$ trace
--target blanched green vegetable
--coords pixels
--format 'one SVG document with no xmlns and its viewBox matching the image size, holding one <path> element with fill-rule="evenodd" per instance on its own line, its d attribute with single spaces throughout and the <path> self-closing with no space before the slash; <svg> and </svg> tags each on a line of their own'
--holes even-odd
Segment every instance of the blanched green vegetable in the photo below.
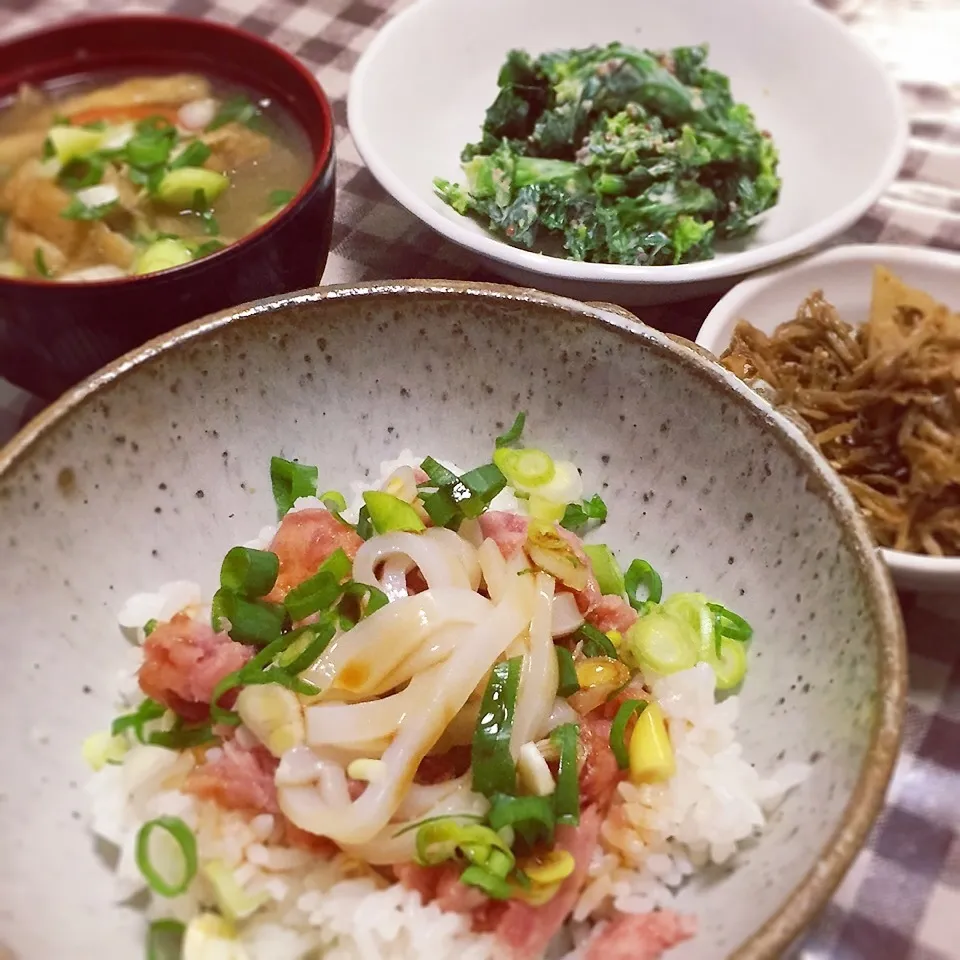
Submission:
<svg viewBox="0 0 960 960">
<path fill-rule="evenodd" d="M 512 51 L 500 72 L 498 96 L 487 112 L 480 141 L 466 146 L 462 154 L 465 186 L 436 179 L 437 194 L 461 214 L 470 214 L 507 241 L 526 248 L 561 245 L 567 258 L 595 262 L 654 265 L 689 262 L 713 257 L 715 240 L 742 236 L 752 230 L 754 219 L 778 200 L 777 151 L 768 135 L 759 130 L 749 108 L 732 100 L 727 77 L 706 67 L 707 50 L 704 46 L 679 48 L 659 54 L 614 43 L 607 46 L 551 52 L 534 59 L 524 51 Z"/>
<path fill-rule="evenodd" d="M 136 259 L 133 269 L 134 274 L 139 275 L 147 274 L 169 269 L 188 263 L 193 260 L 193 255 L 187 246 L 179 240 L 171 238 L 165 238 L 155 241 L 145 248 Z"/>
<path fill-rule="evenodd" d="M 228 177 L 215 171 L 199 167 L 180 167 L 165 174 L 158 184 L 156 192 L 158 199 L 167 204 L 185 209 L 205 210 L 220 196 L 229 184 Z"/>
<path fill-rule="evenodd" d="M 98 150 L 104 138 L 104 131 L 66 125 L 59 125 L 51 128 L 48 136 L 54 155 L 61 165 L 65 166 L 74 160 L 83 159 L 90 156 Z"/>
</svg>

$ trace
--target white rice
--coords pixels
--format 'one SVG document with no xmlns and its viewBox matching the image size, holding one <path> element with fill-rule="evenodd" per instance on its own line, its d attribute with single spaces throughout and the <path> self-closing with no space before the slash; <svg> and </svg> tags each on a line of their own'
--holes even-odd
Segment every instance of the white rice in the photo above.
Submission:
<svg viewBox="0 0 960 960">
<path fill-rule="evenodd" d="M 765 780 L 743 756 L 741 745 L 735 740 L 740 698 L 734 696 L 715 702 L 715 673 L 703 662 L 688 670 L 652 680 L 651 689 L 667 721 L 676 759 L 676 773 L 667 783 L 638 786 L 621 782 L 613 810 L 601 829 L 601 843 L 591 864 L 590 879 L 575 910 L 574 918 L 581 920 L 601 908 L 611 906 L 621 913 L 642 913 L 657 907 L 670 907 L 675 890 L 700 867 L 730 862 L 741 845 L 761 832 L 771 814 L 789 790 L 804 781 L 810 772 L 807 764 L 787 763 Z"/>
<path fill-rule="evenodd" d="M 192 755 L 138 744 L 126 756 L 123 765 L 105 767 L 89 782 L 93 833 L 119 848 L 116 895 L 119 902 L 147 889 L 133 858 L 137 833 L 144 823 L 160 815 L 179 816 L 195 831 L 201 865 L 218 859 L 232 869 L 237 883 L 247 892 L 265 899 L 263 907 L 237 927 L 247 960 L 305 960 L 321 954 L 326 960 L 494 960 L 503 950 L 491 936 L 472 933 L 468 919 L 422 903 L 419 894 L 398 884 L 389 885 L 365 866 L 341 854 L 330 861 L 279 844 L 279 827 L 271 815 L 250 817 L 183 793 L 179 789 L 195 762 Z M 647 678 L 667 720 L 678 764 L 675 776 L 665 784 L 637 786 L 622 782 L 591 864 L 590 877 L 578 903 L 567 935 L 550 956 L 580 957 L 594 921 L 616 912 L 641 913 L 656 907 L 670 907 L 676 890 L 703 865 L 729 863 L 743 844 L 758 836 L 784 795 L 809 775 L 807 764 L 787 763 L 766 779 L 744 758 L 735 734 L 740 702 L 735 695 L 716 703 L 714 673 L 702 664 L 668 677 Z M 153 618 L 163 621 L 182 609 L 196 616 L 203 608 L 198 585 L 179 581 L 129 599 L 117 617 L 126 636 L 143 642 L 142 624 Z M 151 918 L 172 917 L 186 922 L 214 901 L 202 869 L 186 895 L 169 900 L 150 893 L 147 913 Z M 141 651 L 133 646 L 119 676 L 120 702 L 127 711 L 143 698 L 135 679 Z M 399 466 L 422 462 L 405 449 L 396 460 L 380 465 L 383 479 Z M 517 500 L 507 490 L 493 502 L 493 509 L 517 510 Z M 276 533 L 276 525 L 264 528 L 249 547 L 266 548 Z M 353 484 L 349 515 L 356 517 L 366 484 Z M 297 500 L 294 510 L 322 507 L 313 497 Z"/>
</svg>

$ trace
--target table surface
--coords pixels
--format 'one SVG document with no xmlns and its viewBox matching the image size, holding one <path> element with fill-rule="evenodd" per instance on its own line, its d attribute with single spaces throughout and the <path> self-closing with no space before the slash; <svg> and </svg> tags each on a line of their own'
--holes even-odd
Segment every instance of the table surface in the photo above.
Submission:
<svg viewBox="0 0 960 960">
<path fill-rule="evenodd" d="M 800 949 L 801 960 L 943 960 L 960 956 L 960 609 L 945 610 L 943 598 L 902 597 L 909 632 L 911 681 L 903 750 L 884 810 L 866 846 L 819 922 L 808 933 Z M 495 279 L 392 202 L 364 167 L 347 132 L 345 99 L 350 72 L 375 31 L 410 0 L 159 0 L 129 4 L 113 0 L 0 0 L 0 38 L 28 30 L 79 12 L 164 11 L 225 21 L 268 37 L 310 64 L 333 101 L 337 130 L 339 192 L 332 250 L 323 280 L 328 283 L 390 278 L 431 277 Z M 960 4 L 957 0 L 831 0 L 824 3 L 878 52 L 902 84 L 911 116 L 910 150 L 901 175 L 866 217 L 844 239 L 960 248 Z M 4 442 L 41 407 L 40 402 L 0 379 L 0 442 Z M 694 332 L 712 303 L 704 300 L 642 311 L 643 318 L 686 334 Z"/>
</svg>

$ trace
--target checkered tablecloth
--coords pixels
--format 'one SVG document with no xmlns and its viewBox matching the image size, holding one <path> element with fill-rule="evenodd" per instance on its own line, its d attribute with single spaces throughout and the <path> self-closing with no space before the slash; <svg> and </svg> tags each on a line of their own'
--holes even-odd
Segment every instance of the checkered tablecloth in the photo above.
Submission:
<svg viewBox="0 0 960 960">
<path fill-rule="evenodd" d="M 911 648 L 911 688 L 904 746 L 887 804 L 867 846 L 818 924 L 809 933 L 800 950 L 801 960 L 948 960 L 960 958 L 960 602 L 903 597 Z M 161 11 L 223 20 L 268 37 L 312 65 L 333 103 L 337 123 L 339 192 L 332 251 L 323 280 L 328 283 L 385 278 L 436 277 L 494 279 L 388 199 L 361 162 L 346 129 L 345 98 L 351 69 L 379 26 L 411 0 L 175 0 L 128 3 L 111 0 L 0 0 L 0 38 L 47 24 L 77 12 Z M 910 153 L 898 180 L 868 215 L 851 230 L 849 239 L 960 248 L 960 0 L 823 0 L 892 66 L 907 96 L 912 122 Z M 5 442 L 40 403 L 0 379 L 0 442 Z M 644 319 L 691 335 L 710 307 L 709 301 L 696 301 L 663 310 L 644 310 Z M 816 70 L 816 51 L 810 51 L 810 69 Z"/>
</svg>

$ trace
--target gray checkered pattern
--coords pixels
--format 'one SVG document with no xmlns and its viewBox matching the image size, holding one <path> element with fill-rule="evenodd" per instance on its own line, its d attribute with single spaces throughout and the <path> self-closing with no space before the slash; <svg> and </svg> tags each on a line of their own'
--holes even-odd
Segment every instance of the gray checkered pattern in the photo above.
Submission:
<svg viewBox="0 0 960 960">
<path fill-rule="evenodd" d="M 904 598 L 911 648 L 911 690 L 904 747 L 885 809 L 865 849 L 822 917 L 798 950 L 801 960 L 954 960 L 960 956 L 960 600 L 952 610 L 912 597 Z M 386 278 L 435 277 L 496 279 L 390 201 L 363 165 L 346 129 L 345 101 L 350 71 L 377 28 L 411 0 L 139 0 L 133 3 L 105 0 L 0 0 L 0 36 L 6 37 L 80 13 L 163 11 L 224 21 L 265 36 L 310 64 L 333 102 L 337 128 L 339 194 L 332 250 L 323 281 L 330 283 Z M 824 5 L 848 22 L 893 68 L 908 98 L 912 126 L 909 155 L 896 182 L 846 239 L 960 248 L 960 0 L 824 0 Z M 643 310 L 646 321 L 692 336 L 712 303 L 701 300 L 666 308 Z M 0 380 L 0 442 L 8 438 L 40 405 Z"/>
</svg>

